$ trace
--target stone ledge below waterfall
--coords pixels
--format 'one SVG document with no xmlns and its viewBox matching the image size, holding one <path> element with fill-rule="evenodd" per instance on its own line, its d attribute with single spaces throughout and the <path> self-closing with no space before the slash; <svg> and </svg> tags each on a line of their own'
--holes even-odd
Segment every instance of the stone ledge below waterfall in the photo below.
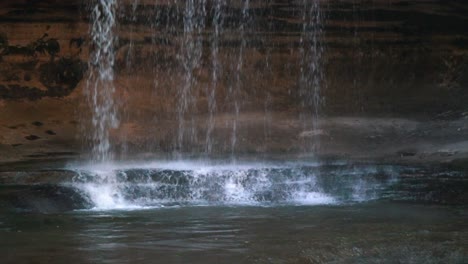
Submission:
<svg viewBox="0 0 468 264">
<path fill-rule="evenodd" d="M 302 122 L 289 116 L 279 115 L 272 115 L 272 120 L 266 133 L 265 124 L 257 121 L 259 117 L 253 114 L 239 116 L 238 126 L 241 131 L 238 135 L 235 156 L 239 159 L 267 160 L 271 159 L 288 160 L 345 160 L 402 163 L 449 163 L 454 161 L 459 164 L 468 159 L 468 126 L 465 117 L 453 119 L 413 120 L 397 118 L 334 117 L 318 119 L 318 129 L 303 129 Z M 61 145 L 40 143 L 23 139 L 22 146 L 14 146 L 10 144 L 0 144 L 0 170 L 7 171 L 10 167 L 27 166 L 37 164 L 62 164 L 72 160 L 86 159 L 86 154 L 76 143 L 73 137 Z M 148 131 L 143 128 L 139 129 L 137 124 L 132 125 L 133 130 L 114 135 L 116 160 L 160 160 L 171 159 L 172 151 L 159 146 L 147 147 L 159 139 L 165 142 L 177 124 L 169 121 L 159 121 L 158 131 Z M 216 159 L 232 159 L 230 148 L 223 149 L 225 142 L 231 142 L 227 131 L 222 125 L 213 129 L 213 149 L 218 150 L 210 155 L 203 153 L 204 136 L 188 145 L 180 154 L 189 159 L 211 158 Z M 19 138 L 31 127 L 18 127 L 15 131 Z M 125 146 L 125 153 L 121 153 L 121 146 Z M 307 150 L 306 145 L 310 145 L 312 150 Z M 200 134 L 205 135 L 201 129 Z"/>
</svg>

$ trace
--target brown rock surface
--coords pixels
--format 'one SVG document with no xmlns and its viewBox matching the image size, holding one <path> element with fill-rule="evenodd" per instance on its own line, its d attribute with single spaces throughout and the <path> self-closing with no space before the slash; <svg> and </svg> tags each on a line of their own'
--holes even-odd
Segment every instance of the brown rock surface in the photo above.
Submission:
<svg viewBox="0 0 468 264">
<path fill-rule="evenodd" d="M 463 1 L 400 1 L 396 0 L 352 1 L 326 1 L 322 3 L 324 18 L 322 44 L 324 50 L 322 67 L 325 79 L 321 92 L 326 101 L 321 110 L 320 129 L 313 130 L 310 123 L 304 124 L 298 116 L 305 111 L 300 105 L 301 97 L 298 93 L 298 73 L 300 69 L 299 37 L 301 33 L 300 5 L 292 1 L 251 1 L 251 21 L 245 35 L 244 65 L 240 77 L 240 115 L 236 118 L 228 91 L 233 82 L 232 67 L 236 67 L 241 40 L 235 30 L 239 22 L 241 3 L 233 0 L 228 7 L 224 35 L 220 41 L 219 52 L 221 68 L 225 70 L 216 92 L 217 106 L 213 136 L 216 155 L 230 153 L 231 122 L 238 118 L 238 144 L 236 151 L 241 154 L 302 156 L 310 143 L 319 141 L 318 154 L 331 157 L 367 159 L 371 158 L 416 161 L 462 159 L 468 149 L 467 117 L 468 51 L 468 4 Z M 35 159 L 75 158 L 88 152 L 88 145 L 83 141 L 90 110 L 83 97 L 89 53 L 89 7 L 85 1 L 7 1 L 0 2 L 0 162 L 21 161 Z M 184 82 L 180 61 L 182 24 L 179 10 L 169 1 L 136 1 L 129 1 L 120 1 L 118 11 L 118 36 L 115 86 L 117 90 L 114 98 L 119 105 L 120 126 L 111 135 L 115 151 L 131 157 L 173 152 L 177 127 L 176 116 L 177 90 Z M 201 152 L 205 141 L 207 114 L 206 86 L 211 85 L 210 24 L 203 34 L 204 51 L 200 64 L 194 70 L 194 105 L 190 112 L 197 132 L 196 139 L 186 143 L 184 152 Z M 177 14 L 172 19 L 161 15 L 170 13 Z"/>
</svg>

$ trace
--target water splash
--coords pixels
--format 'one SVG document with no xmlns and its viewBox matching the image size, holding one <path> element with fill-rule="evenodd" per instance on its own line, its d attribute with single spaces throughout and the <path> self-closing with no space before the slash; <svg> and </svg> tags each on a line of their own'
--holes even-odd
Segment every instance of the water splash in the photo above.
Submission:
<svg viewBox="0 0 468 264">
<path fill-rule="evenodd" d="M 114 165 L 103 167 L 91 167 L 75 169 L 77 176 L 72 186 L 80 191 L 98 210 L 121 209 L 131 209 L 179 205 L 260 205 L 264 206 L 273 205 L 303 205 L 336 204 L 355 202 L 361 202 L 378 199 L 387 187 L 395 182 L 396 174 L 398 170 L 394 168 L 364 167 L 355 168 L 343 166 L 331 166 L 323 174 L 320 166 L 307 164 L 270 164 L 216 165 L 197 163 L 177 162 L 179 163 L 158 163 L 119 167 Z"/>
<path fill-rule="evenodd" d="M 85 92 L 91 111 L 91 127 L 89 130 L 88 139 L 92 145 L 92 160 L 99 162 L 110 160 L 113 158 L 111 142 L 109 135 L 110 130 L 118 126 L 117 110 L 114 100 L 114 94 L 115 90 L 114 83 L 114 69 L 115 57 L 114 44 L 116 40 L 116 36 L 114 33 L 116 25 L 116 16 L 117 0 L 98 0 L 92 8 L 90 33 L 92 46 L 89 63 L 89 74 L 87 80 Z"/>
</svg>

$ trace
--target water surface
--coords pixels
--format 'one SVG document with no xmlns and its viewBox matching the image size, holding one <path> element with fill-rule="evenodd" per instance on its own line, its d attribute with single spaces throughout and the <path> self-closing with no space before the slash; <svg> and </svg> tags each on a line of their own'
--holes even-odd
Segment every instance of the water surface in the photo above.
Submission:
<svg viewBox="0 0 468 264">
<path fill-rule="evenodd" d="M 468 212 L 466 204 L 467 179 L 462 172 L 398 166 L 337 164 L 326 167 L 307 164 L 290 164 L 278 166 L 214 166 L 202 168 L 197 165 L 159 167 L 154 165 L 137 169 L 127 165 L 112 169 L 111 177 L 124 173 L 126 177 L 96 179 L 88 176 L 101 170 L 86 168 L 87 174 L 83 177 L 84 168 L 76 168 L 69 180 L 52 187 L 48 184 L 37 184 L 32 187 L 6 184 L 0 188 L 3 204 L 0 211 L 0 250 L 4 263 L 468 263 Z M 84 185 L 102 183 L 103 189 L 113 187 L 104 196 L 113 200 L 109 203 L 100 203 Z M 318 194 L 304 201 L 295 199 L 297 192 Z M 66 209 L 67 197 L 74 201 L 75 209 Z M 236 190 L 242 189 L 243 197 L 231 192 L 233 182 Z M 216 183 L 208 189 L 202 189 L 208 179 Z M 198 188 L 219 194 L 206 196 Z M 263 176 L 262 184 L 253 180 Z"/>
</svg>

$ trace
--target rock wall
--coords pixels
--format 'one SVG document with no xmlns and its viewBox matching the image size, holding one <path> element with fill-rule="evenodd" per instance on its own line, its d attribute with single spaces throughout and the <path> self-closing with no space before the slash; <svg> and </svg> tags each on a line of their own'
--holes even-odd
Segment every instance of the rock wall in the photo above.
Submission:
<svg viewBox="0 0 468 264">
<path fill-rule="evenodd" d="M 213 136 L 218 154 L 229 152 L 230 123 L 235 117 L 239 123 L 239 152 L 244 154 L 273 153 L 289 154 L 303 151 L 304 138 L 322 143 L 320 152 L 327 155 L 365 157 L 369 150 L 387 148 L 393 154 L 420 152 L 421 146 L 408 152 L 407 143 L 424 138 L 424 142 L 452 143 L 467 138 L 463 124 L 456 127 L 456 136 L 445 131 L 444 142 L 435 131 L 440 124 L 434 121 L 449 122 L 467 117 L 468 52 L 468 4 L 463 1 L 401 1 L 397 0 L 351 1 L 322 1 L 323 31 L 319 41 L 324 49 L 321 65 L 324 79 L 320 95 L 325 99 L 321 109 L 321 129 L 313 131 L 304 126 L 300 115 L 304 112 L 298 87 L 301 55 L 301 1 L 250 1 L 248 28 L 241 39 L 237 31 L 242 14 L 242 1 L 228 1 L 222 37 L 219 43 L 220 65 L 227 72 L 237 65 L 240 45 L 245 45 L 243 66 L 240 77 L 240 114 L 235 116 L 228 91 L 234 77 L 228 74 L 223 75 L 216 92 L 217 106 Z M 0 2 L 0 162 L 34 159 L 75 158 L 89 149 L 83 136 L 88 128 L 89 110 L 82 93 L 87 81 L 88 56 L 91 45 L 89 37 L 90 1 L 7 1 Z M 120 1 L 118 11 L 116 79 L 116 101 L 119 105 L 120 127 L 111 133 L 115 149 L 123 155 L 174 151 L 174 134 L 177 129 L 175 108 L 178 98 L 177 87 L 183 85 L 184 70 L 180 63 L 183 39 L 183 4 L 160 0 Z M 195 100 L 191 113 L 198 133 L 194 141 L 181 151 L 202 150 L 208 110 L 206 88 L 211 82 L 211 57 L 212 15 L 208 10 L 206 27 L 202 33 L 203 52 L 199 65 L 193 69 L 193 93 Z M 434 123 L 409 127 L 407 121 L 395 122 L 395 118 Z M 373 128 L 368 121 L 348 123 L 358 119 L 380 118 Z M 425 138 L 419 134 L 422 127 L 430 131 Z M 209 11 L 215 1 L 207 1 Z"/>
</svg>

